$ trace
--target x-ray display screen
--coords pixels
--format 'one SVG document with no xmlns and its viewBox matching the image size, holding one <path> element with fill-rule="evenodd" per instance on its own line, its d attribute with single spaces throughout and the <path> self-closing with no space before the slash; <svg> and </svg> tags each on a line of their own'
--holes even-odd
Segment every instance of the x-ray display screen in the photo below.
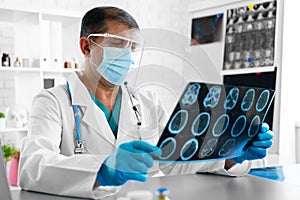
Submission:
<svg viewBox="0 0 300 200">
<path fill-rule="evenodd" d="M 154 159 L 161 161 L 201 161 L 215 159 L 225 159 L 241 155 L 256 136 L 257 135 L 272 102 L 274 98 L 275 92 L 270 89 L 225 85 L 211 84 L 192 82 L 187 85 L 168 122 L 157 144 L 162 150 L 162 155 Z"/>
<path fill-rule="evenodd" d="M 216 15 L 198 18 L 192 19 L 192 34 L 191 36 L 193 40 L 192 41 L 191 46 L 196 45 L 210 43 L 221 40 L 220 39 L 221 27 L 222 23 L 223 15 L 222 13 Z"/>
</svg>

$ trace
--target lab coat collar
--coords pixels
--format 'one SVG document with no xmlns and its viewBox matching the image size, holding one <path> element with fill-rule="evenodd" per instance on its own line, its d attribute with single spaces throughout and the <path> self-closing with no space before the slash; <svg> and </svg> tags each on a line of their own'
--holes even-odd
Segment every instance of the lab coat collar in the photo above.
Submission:
<svg viewBox="0 0 300 200">
<path fill-rule="evenodd" d="M 70 76 L 67 80 L 69 84 L 70 89 L 72 98 L 72 105 L 86 106 L 92 102 L 88 91 L 86 87 L 79 78 L 77 73 L 75 72 L 70 75 Z M 128 91 L 129 91 L 131 98 L 133 102 L 133 106 L 139 105 L 139 101 L 135 98 L 131 89 L 129 88 L 127 91 L 127 89 L 123 84 L 121 87 L 123 97 L 125 94 L 126 100 L 130 105 L 132 107 L 129 96 L 128 95 Z"/>
<path fill-rule="evenodd" d="M 86 106 L 90 103 L 91 99 L 89 93 L 87 89 L 80 79 L 79 78 L 77 73 L 75 72 L 70 75 L 70 77 L 66 80 L 68 81 L 71 93 L 71 97 L 72 105 L 85 106 Z"/>
</svg>

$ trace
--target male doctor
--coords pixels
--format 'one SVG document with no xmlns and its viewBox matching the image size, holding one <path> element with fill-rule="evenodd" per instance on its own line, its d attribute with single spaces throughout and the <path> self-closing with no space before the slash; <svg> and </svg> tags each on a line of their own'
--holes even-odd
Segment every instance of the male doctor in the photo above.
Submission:
<svg viewBox="0 0 300 200">
<path fill-rule="evenodd" d="M 28 136 L 23 140 L 20 163 L 19 178 L 20 185 L 23 189 L 60 195 L 93 198 L 99 198 L 113 194 L 124 184 L 129 180 L 143 181 L 159 171 L 167 175 L 202 172 L 208 172 L 232 176 L 240 176 L 248 173 L 250 166 L 249 160 L 260 159 L 266 156 L 266 150 L 271 146 L 273 133 L 269 130 L 268 126 L 264 124 L 255 142 L 247 150 L 244 155 L 233 159 L 203 163 L 175 164 L 164 165 L 154 164 L 153 157 L 161 155 L 161 150 L 155 146 L 167 121 L 164 110 L 160 102 L 153 93 L 149 92 L 132 93 L 124 84 L 124 79 L 130 70 L 133 62 L 132 54 L 138 47 L 135 35 L 139 28 L 135 20 L 126 12 L 116 7 L 97 7 L 87 12 L 82 20 L 80 43 L 80 49 L 85 58 L 85 66 L 83 74 L 74 73 L 68 79 L 66 84 L 50 89 L 41 91 L 34 99 L 30 115 Z"/>
</svg>

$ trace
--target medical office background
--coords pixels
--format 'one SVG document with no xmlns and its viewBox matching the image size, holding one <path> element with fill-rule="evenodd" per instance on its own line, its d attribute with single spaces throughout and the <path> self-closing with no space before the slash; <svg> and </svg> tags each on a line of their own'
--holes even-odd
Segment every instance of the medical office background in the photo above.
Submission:
<svg viewBox="0 0 300 200">
<path fill-rule="evenodd" d="M 224 52 L 226 16 L 228 10 L 236 8 L 271 1 L 253 0 L 162 0 L 116 0 L 112 1 L 106 0 L 0 0 L 0 52 L 2 57 L 4 52 L 10 55 L 10 67 L 0 66 L 0 112 L 5 113 L 7 118 L 15 113 L 26 113 L 26 107 L 29 111 L 34 96 L 41 89 L 64 82 L 66 77 L 74 71 L 79 70 L 82 63 L 82 57 L 80 53 L 78 44 L 80 21 L 85 12 L 91 8 L 97 6 L 110 5 L 119 7 L 129 12 L 137 21 L 141 28 L 152 28 L 166 30 L 182 35 L 187 38 L 191 36 L 193 19 L 222 14 L 223 20 L 219 26 L 220 30 L 219 37 L 216 41 L 191 47 L 192 51 L 197 52 L 197 49 L 204 49 L 210 57 L 220 75 L 221 80 L 227 75 L 235 75 L 253 73 L 257 75 L 276 70 L 276 77 L 274 81 L 276 92 L 276 98 L 274 103 L 273 124 L 273 130 L 275 134 L 274 144 L 267 157 L 263 162 L 256 163 L 257 166 L 285 165 L 300 162 L 300 143 L 300 71 L 298 49 L 300 45 L 299 32 L 300 31 L 297 14 L 300 6 L 300 2 L 289 0 L 277 0 L 275 48 L 275 57 L 273 66 L 262 71 L 258 68 L 249 70 L 224 70 Z M 6 128 L 0 131 L 1 144 L 13 143 L 18 147 L 21 139 L 27 134 L 25 118 L 24 125 L 21 118 L 18 123 L 14 122 L 6 123 Z M 169 59 L 158 53 L 153 53 L 152 60 L 143 60 L 144 63 L 151 62 L 163 63 L 167 62 L 177 70 L 189 73 L 180 62 L 175 59 Z M 174 105 L 168 104 L 169 98 L 161 93 L 161 99 L 170 113 Z M 159 79 L 168 79 L 167 74 L 155 74 Z M 200 71 L 205 69 L 205 63 L 199 66 Z M 169 79 L 170 83 L 176 84 L 176 79 Z M 210 77 L 206 77 L 206 81 L 215 82 Z"/>
</svg>

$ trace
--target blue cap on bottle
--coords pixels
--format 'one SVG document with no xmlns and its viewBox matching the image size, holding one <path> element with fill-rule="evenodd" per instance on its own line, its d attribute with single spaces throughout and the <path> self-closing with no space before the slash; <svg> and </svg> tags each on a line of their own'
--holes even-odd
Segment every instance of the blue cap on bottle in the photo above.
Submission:
<svg viewBox="0 0 300 200">
<path fill-rule="evenodd" d="M 157 188 L 158 192 L 163 193 L 169 190 L 166 188 L 158 188 L 158 190 Z"/>
<path fill-rule="evenodd" d="M 166 188 L 158 188 L 156 191 L 156 195 L 160 195 L 167 196 L 169 195 L 169 190 Z"/>
</svg>

